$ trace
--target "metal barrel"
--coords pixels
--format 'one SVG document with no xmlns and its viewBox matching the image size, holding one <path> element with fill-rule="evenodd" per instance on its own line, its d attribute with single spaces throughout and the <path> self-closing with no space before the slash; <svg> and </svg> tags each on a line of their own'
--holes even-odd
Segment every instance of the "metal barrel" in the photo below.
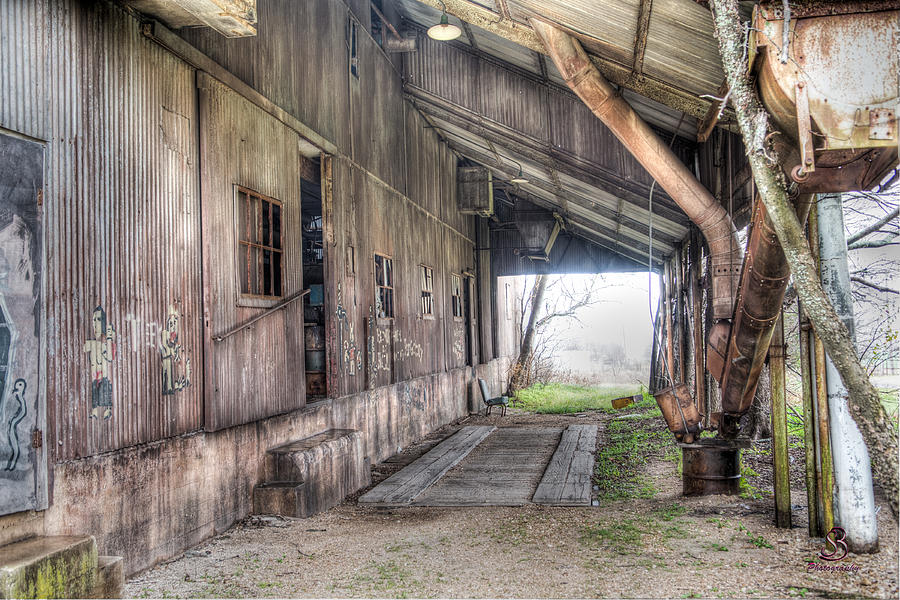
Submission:
<svg viewBox="0 0 900 600">
<path fill-rule="evenodd" d="M 741 449 L 740 444 L 731 444 L 712 439 L 708 440 L 704 439 L 692 444 L 681 444 L 683 455 L 683 495 L 692 496 L 718 494 L 735 495 L 739 494 L 741 477 L 740 455 Z"/>
</svg>

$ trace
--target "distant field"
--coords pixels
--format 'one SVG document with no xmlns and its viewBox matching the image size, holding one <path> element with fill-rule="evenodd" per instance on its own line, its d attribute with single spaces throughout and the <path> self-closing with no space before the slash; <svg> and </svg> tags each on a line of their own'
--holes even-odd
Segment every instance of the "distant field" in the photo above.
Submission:
<svg viewBox="0 0 900 600">
<path fill-rule="evenodd" d="M 550 383 L 548 384 L 536 384 L 519 392 L 512 400 L 511 406 L 541 414 L 554 414 L 575 413 L 590 410 L 612 410 L 611 401 L 619 397 L 643 393 L 640 385 L 626 386 L 585 386 L 570 384 Z"/>
</svg>

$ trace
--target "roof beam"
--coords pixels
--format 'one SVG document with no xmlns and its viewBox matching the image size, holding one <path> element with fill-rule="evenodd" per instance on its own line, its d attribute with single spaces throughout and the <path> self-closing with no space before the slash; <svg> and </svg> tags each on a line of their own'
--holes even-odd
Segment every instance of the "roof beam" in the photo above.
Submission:
<svg viewBox="0 0 900 600">
<path fill-rule="evenodd" d="M 169 0 L 173 3 L 197 18 L 203 23 L 226 37 L 247 37 L 256 35 L 256 0 Z"/>
<path fill-rule="evenodd" d="M 606 58 L 591 54 L 591 60 L 606 79 L 619 86 L 629 89 L 670 107 L 701 119 L 708 111 L 710 102 L 664 81 L 642 74 L 637 74 L 632 71 L 632 65 L 625 66 Z M 446 12 L 470 24 L 539 53 L 547 55 L 547 50 L 532 28 L 468 0 L 417 0 L 421 3 L 443 11 L 442 5 L 446 6 Z M 553 22 L 554 27 L 561 29 L 577 38 L 588 41 L 599 42 L 594 38 L 572 30 Z"/>
<path fill-rule="evenodd" d="M 652 0 L 641 0 L 640 5 L 634 45 L 634 54 L 632 68 L 632 72 L 636 75 L 642 75 L 644 56 L 646 48 L 649 29 L 650 18 L 652 7 Z"/>
<path fill-rule="evenodd" d="M 557 169 L 615 196 L 623 197 L 630 203 L 644 210 L 648 209 L 649 186 L 620 180 L 615 173 L 608 172 L 594 162 L 583 159 L 557 148 L 543 140 L 536 139 L 526 133 L 514 130 L 480 115 L 464 107 L 434 95 L 414 85 L 406 84 L 404 90 L 420 111 L 479 136 L 493 139 L 508 149 L 543 165 L 554 164 Z M 681 209 L 661 191 L 654 196 L 654 214 L 683 227 L 689 220 Z"/>
</svg>

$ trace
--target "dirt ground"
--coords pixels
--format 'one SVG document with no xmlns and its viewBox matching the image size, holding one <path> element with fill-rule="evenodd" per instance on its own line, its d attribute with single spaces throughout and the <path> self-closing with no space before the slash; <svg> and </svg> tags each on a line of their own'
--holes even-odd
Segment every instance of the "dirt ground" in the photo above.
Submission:
<svg viewBox="0 0 900 600">
<path fill-rule="evenodd" d="M 792 530 L 775 529 L 773 502 L 764 484 L 772 476 L 765 443 L 747 454 L 746 461 L 760 475 L 750 480 L 760 491 L 741 497 L 716 496 L 683 498 L 676 462 L 655 455 L 639 468 L 651 491 L 626 499 L 600 498 L 599 506 L 579 508 L 530 506 L 519 507 L 451 508 L 415 507 L 389 510 L 357 506 L 355 497 L 322 514 L 302 520 L 255 516 L 200 546 L 127 582 L 125 597 L 461 597 L 590 597 L 763 598 L 767 597 L 898 598 L 898 532 L 884 498 L 877 497 L 881 552 L 871 555 L 850 555 L 836 564 L 847 570 L 838 572 L 809 571 L 809 563 L 829 564 L 817 558 L 823 541 L 808 538 L 800 451 L 792 455 Z M 491 423 L 497 426 L 599 424 L 598 449 L 608 442 L 607 427 L 617 415 L 595 411 L 572 416 L 526 414 L 512 409 L 506 418 L 477 416 L 446 427 L 373 469 L 373 485 L 409 462 L 462 425 Z M 663 429 L 661 418 L 647 424 Z"/>
</svg>

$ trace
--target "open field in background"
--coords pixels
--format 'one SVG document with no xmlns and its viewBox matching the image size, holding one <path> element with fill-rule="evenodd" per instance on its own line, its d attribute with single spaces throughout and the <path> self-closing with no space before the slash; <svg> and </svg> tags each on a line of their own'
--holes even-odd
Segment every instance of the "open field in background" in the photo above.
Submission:
<svg viewBox="0 0 900 600">
<path fill-rule="evenodd" d="M 590 410 L 612 410 L 611 401 L 616 398 L 638 394 L 646 391 L 640 384 L 628 385 L 582 385 L 567 383 L 539 383 L 520 391 L 511 399 L 511 406 L 517 408 L 539 414 L 558 414 L 577 413 Z"/>
</svg>

